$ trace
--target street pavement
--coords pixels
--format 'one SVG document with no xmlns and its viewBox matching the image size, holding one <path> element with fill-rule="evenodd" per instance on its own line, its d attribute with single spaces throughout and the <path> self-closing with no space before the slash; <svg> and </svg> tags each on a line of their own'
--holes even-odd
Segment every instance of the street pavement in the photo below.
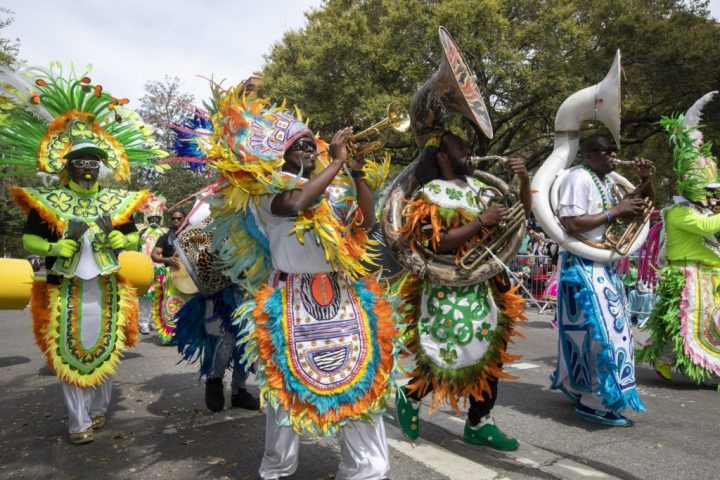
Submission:
<svg viewBox="0 0 720 480">
<path fill-rule="evenodd" d="M 264 443 L 264 417 L 261 413 L 229 408 L 213 414 L 204 407 L 204 384 L 198 382 L 195 365 L 180 364 L 174 347 L 161 347 L 154 336 L 142 336 L 138 346 L 127 353 L 114 379 L 113 400 L 107 424 L 89 445 L 75 446 L 66 443 L 66 414 L 59 386 L 34 344 L 29 311 L 0 311 L 0 479 L 227 479 L 256 479 Z M 607 478 L 638 479 L 716 479 L 720 448 L 720 394 L 711 388 L 698 387 L 680 376 L 670 382 L 661 381 L 650 369 L 638 368 L 638 384 L 648 412 L 631 415 L 636 425 L 626 428 L 610 428 L 587 423 L 574 416 L 574 407 L 563 395 L 546 389 L 556 356 L 556 334 L 550 325 L 551 315 L 529 312 L 523 339 L 517 339 L 511 350 L 524 356 L 506 369 L 519 378 L 501 383 L 494 416 L 500 428 L 519 439 L 522 447 L 516 452 L 502 453 L 462 443 L 463 418 L 443 409 L 429 416 L 423 408 L 420 442 L 405 441 L 393 419 L 385 420 L 391 451 L 391 479 L 584 479 Z M 302 442 L 299 468 L 293 479 L 333 479 L 340 458 L 336 440 L 305 437 Z M 258 393 L 251 376 L 251 392 Z"/>
</svg>

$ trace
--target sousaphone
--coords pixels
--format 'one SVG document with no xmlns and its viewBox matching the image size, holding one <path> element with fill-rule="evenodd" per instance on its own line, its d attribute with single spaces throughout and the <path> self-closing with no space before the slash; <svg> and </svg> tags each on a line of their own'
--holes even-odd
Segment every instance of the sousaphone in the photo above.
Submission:
<svg viewBox="0 0 720 480">
<path fill-rule="evenodd" d="M 440 284 L 460 286 L 477 284 L 495 276 L 505 268 L 503 264 L 513 260 L 525 233 L 524 214 L 507 183 L 487 173 L 476 170 L 474 175 L 493 190 L 495 200 L 504 200 L 513 213 L 507 225 L 484 233 L 480 239 L 477 248 L 471 252 L 459 263 L 453 255 L 437 254 L 418 241 L 411 245 L 403 239 L 401 231 L 404 223 L 403 212 L 407 199 L 414 198 L 420 186 L 415 175 L 418 164 L 418 158 L 402 171 L 392 184 L 384 201 L 382 216 L 386 247 L 399 263 L 421 279 Z M 489 139 L 493 137 L 492 124 L 474 74 L 469 68 L 453 39 L 444 27 L 439 27 L 439 37 L 442 49 L 442 57 L 439 67 L 429 80 L 419 89 L 410 106 L 411 127 L 418 147 L 423 148 L 427 140 L 435 133 L 445 129 L 445 122 L 449 116 L 458 115 L 470 121 L 472 125 Z"/>
</svg>

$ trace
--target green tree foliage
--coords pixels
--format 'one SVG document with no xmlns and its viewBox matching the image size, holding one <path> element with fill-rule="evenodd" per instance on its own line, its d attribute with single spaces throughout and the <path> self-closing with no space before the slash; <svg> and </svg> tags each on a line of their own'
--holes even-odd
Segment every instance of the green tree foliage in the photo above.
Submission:
<svg viewBox="0 0 720 480">
<path fill-rule="evenodd" d="M 344 125 L 366 126 L 383 117 L 386 105 L 394 99 L 409 104 L 413 95 L 438 67 L 440 56 L 437 28 L 442 24 L 453 35 L 471 68 L 475 70 L 494 123 L 495 139 L 474 139 L 476 153 L 521 154 L 532 168 L 537 167 L 553 148 L 552 134 L 556 109 L 571 93 L 600 81 L 611 64 L 616 49 L 622 50 L 623 75 L 622 155 L 626 158 L 641 154 L 659 161 L 661 175 L 667 176 L 670 154 L 657 123 L 661 115 L 686 110 L 698 97 L 720 85 L 720 25 L 709 17 L 707 0 L 567 0 L 405 0 L 327 0 L 322 7 L 307 13 L 306 27 L 287 33 L 266 58 L 261 92 L 273 99 L 299 105 L 311 119 L 311 127 L 327 136 Z M 406 162 L 415 155 L 410 133 L 391 137 L 390 147 L 412 147 L 397 155 Z M 716 139 L 720 102 L 715 102 L 706 110 L 707 138 Z"/>
<path fill-rule="evenodd" d="M 20 240 L 21 233 L 25 218 L 20 210 L 13 207 L 14 203 L 9 197 L 8 188 L 16 179 L 12 177 L 0 178 L 0 217 L 0 256 L 24 257 Z M 13 12 L 5 8 L 0 8 L 0 67 L 14 69 L 18 62 L 19 40 L 5 37 L 3 30 L 13 22 Z"/>
</svg>

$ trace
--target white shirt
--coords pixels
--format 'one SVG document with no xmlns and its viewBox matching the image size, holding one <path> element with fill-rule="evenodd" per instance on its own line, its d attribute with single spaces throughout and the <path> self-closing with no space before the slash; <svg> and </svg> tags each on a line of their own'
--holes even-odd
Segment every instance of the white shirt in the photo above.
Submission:
<svg viewBox="0 0 720 480">
<path fill-rule="evenodd" d="M 617 195 L 613 194 L 611 187 L 614 182 L 607 176 L 604 181 L 599 179 L 599 186 L 594 182 L 590 172 L 580 166 L 570 168 L 568 174 L 564 177 L 558 189 L 557 215 L 559 218 L 598 214 L 604 210 L 602 191 L 607 202 L 612 206 L 617 203 L 616 196 L 621 199 L 623 195 L 622 189 L 616 189 Z M 600 242 L 608 225 L 604 224 L 582 234 L 586 238 Z"/>
<path fill-rule="evenodd" d="M 258 226 L 269 241 L 273 269 L 289 273 L 309 273 L 332 272 L 332 268 L 325 258 L 325 254 L 320 244 L 316 241 L 314 232 L 310 231 L 303 232 L 305 244 L 301 244 L 293 230 L 295 223 L 295 217 L 284 217 L 273 215 L 270 208 L 275 195 L 265 195 L 260 197 L 258 208 L 253 210 Z"/>
</svg>

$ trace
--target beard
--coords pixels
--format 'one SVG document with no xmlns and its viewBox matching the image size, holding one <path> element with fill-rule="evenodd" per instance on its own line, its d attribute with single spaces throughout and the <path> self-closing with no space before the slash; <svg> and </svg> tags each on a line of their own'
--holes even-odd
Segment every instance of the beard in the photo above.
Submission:
<svg viewBox="0 0 720 480">
<path fill-rule="evenodd" d="M 452 169 L 454 174 L 461 177 L 472 176 L 474 172 L 474 168 L 470 159 L 467 157 L 459 161 L 452 162 Z"/>
</svg>

